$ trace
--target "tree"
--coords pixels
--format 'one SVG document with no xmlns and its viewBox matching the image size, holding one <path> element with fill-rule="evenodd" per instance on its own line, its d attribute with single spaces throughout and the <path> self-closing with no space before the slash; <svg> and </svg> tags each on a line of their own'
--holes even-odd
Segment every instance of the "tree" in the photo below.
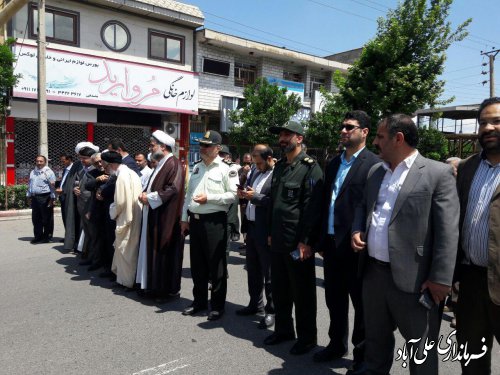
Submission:
<svg viewBox="0 0 500 375">
<path fill-rule="evenodd" d="M 14 71 L 15 55 L 11 52 L 11 47 L 16 40 L 12 38 L 10 38 L 0 45 L 0 114 L 4 114 L 5 109 L 8 104 L 8 93 L 11 88 L 17 84 L 20 75 L 14 75 Z"/>
<path fill-rule="evenodd" d="M 430 159 L 443 161 L 448 155 L 448 142 L 446 138 L 440 130 L 433 128 L 428 128 L 424 126 L 418 129 L 419 135 L 418 151 L 425 157 Z"/>
<path fill-rule="evenodd" d="M 268 132 L 268 128 L 272 126 L 281 126 L 286 122 L 300 109 L 301 105 L 300 99 L 296 94 L 286 95 L 287 89 L 270 84 L 265 78 L 258 78 L 255 83 L 246 86 L 243 93 L 246 103 L 244 107 L 240 110 L 232 111 L 229 117 L 236 125 L 231 128 L 229 134 L 230 142 L 234 144 L 251 144 L 264 143 L 271 144 L 276 143 L 276 137 Z"/>
<path fill-rule="evenodd" d="M 460 24 L 453 32 L 450 24 L 447 20 L 453 0 L 404 0 L 384 18 L 378 19 L 378 30 L 375 38 L 366 44 L 360 57 L 349 70 L 344 82 L 340 83 L 340 95 L 346 108 L 365 110 L 375 121 L 390 113 L 403 113 L 410 114 L 427 105 L 433 107 L 451 102 L 454 98 L 443 100 L 439 99 L 443 92 L 445 81 L 437 79 L 442 73 L 448 47 L 455 41 L 459 41 L 467 36 L 466 27 L 471 23 L 471 18 Z"/>
<path fill-rule="evenodd" d="M 310 119 L 304 124 L 306 128 L 306 141 L 309 147 L 319 148 L 323 150 L 323 163 L 327 160 L 330 152 L 334 152 L 337 148 L 339 143 L 340 133 L 339 125 L 340 125 L 346 112 L 346 110 L 339 101 L 338 95 L 330 93 L 323 89 L 320 89 L 324 99 L 323 107 L 320 112 L 313 113 Z"/>
</svg>

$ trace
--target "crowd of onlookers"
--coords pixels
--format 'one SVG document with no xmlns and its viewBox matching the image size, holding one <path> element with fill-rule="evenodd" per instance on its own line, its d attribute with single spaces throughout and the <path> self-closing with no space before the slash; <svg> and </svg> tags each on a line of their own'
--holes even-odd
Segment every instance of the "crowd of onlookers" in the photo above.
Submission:
<svg viewBox="0 0 500 375">
<path fill-rule="evenodd" d="M 28 187 L 35 236 L 32 243 L 49 242 L 53 229 L 53 205 L 59 198 L 65 230 L 64 248 L 81 254 L 80 264 L 90 271 L 103 269 L 99 276 L 111 279 L 123 287 L 163 303 L 179 296 L 185 237 L 190 236 L 190 265 L 193 282 L 193 302 L 181 312 L 187 317 L 208 309 L 208 320 L 215 321 L 224 315 L 228 280 L 227 263 L 229 244 L 243 234 L 248 282 L 249 304 L 235 312 L 239 315 L 261 314 L 258 328 L 275 330 L 264 341 L 265 346 L 295 340 L 289 352 L 295 356 L 307 353 L 317 346 L 315 252 L 323 258 L 325 296 L 330 319 L 328 346 L 313 354 L 313 361 L 323 362 L 342 358 L 348 351 L 349 297 L 355 310 L 352 326 L 353 363 L 347 374 L 389 374 L 394 358 L 394 331 L 397 327 L 405 339 L 410 374 L 438 374 L 438 357 L 437 344 L 443 309 L 453 310 L 463 374 L 490 374 L 493 338 L 500 339 L 500 97 L 484 100 L 478 111 L 480 153 L 465 160 L 451 158 L 444 163 L 424 158 L 418 151 L 418 130 L 410 116 L 395 113 L 379 121 L 373 143 L 377 156 L 366 147 L 372 119 L 361 110 L 348 111 L 338 129 L 342 149 L 324 169 L 304 151 L 304 127 L 295 120 L 268 128 L 276 137 L 282 153 L 276 156 L 269 145 L 259 144 L 237 164 L 217 131 L 209 130 L 198 140 L 201 159 L 190 171 L 174 156 L 175 140 L 159 129 L 151 135 L 148 154 L 129 155 L 122 140 L 112 140 L 103 151 L 88 141 L 77 144 L 74 155 L 64 153 L 60 160 L 65 169 L 59 182 L 42 155 L 38 156 Z"/>
</svg>

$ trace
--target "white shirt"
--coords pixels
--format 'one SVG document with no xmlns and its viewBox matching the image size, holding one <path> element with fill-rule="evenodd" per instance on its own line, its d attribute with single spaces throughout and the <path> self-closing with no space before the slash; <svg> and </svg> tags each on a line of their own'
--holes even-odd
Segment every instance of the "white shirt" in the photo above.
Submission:
<svg viewBox="0 0 500 375">
<path fill-rule="evenodd" d="M 372 216 L 368 232 L 367 244 L 369 256 L 385 262 L 389 262 L 388 228 L 394 206 L 402 186 L 407 176 L 410 169 L 418 155 L 418 151 L 416 151 L 405 159 L 392 171 L 387 163 L 382 164 L 386 170 L 385 176 L 382 181 L 377 200 Z"/>
<path fill-rule="evenodd" d="M 251 187 L 253 188 L 255 192 L 260 194 L 263 187 L 267 180 L 271 175 L 273 171 L 273 169 L 269 169 L 264 173 L 258 172 L 259 174 L 258 175 L 253 182 Z M 246 208 L 246 216 L 249 221 L 255 221 L 255 205 L 250 202 L 252 201 L 249 201 Z"/>
<path fill-rule="evenodd" d="M 65 172 L 61 181 L 60 188 L 62 189 L 72 166 L 73 166 L 73 163 L 72 163 L 67 167 L 65 168 Z"/>
<path fill-rule="evenodd" d="M 140 177 L 141 179 L 142 188 L 144 189 L 147 187 L 149 179 L 153 171 L 153 169 L 149 168 L 147 165 L 140 171 L 141 175 Z"/>
</svg>

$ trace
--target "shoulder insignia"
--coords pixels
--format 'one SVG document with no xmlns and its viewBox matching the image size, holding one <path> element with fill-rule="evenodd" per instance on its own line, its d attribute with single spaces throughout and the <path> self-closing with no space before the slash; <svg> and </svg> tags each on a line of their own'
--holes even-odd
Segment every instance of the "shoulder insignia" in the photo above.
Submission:
<svg viewBox="0 0 500 375">
<path fill-rule="evenodd" d="M 200 159 L 196 161 L 195 160 L 194 165 L 199 163 L 203 160 L 201 159 Z"/>
<path fill-rule="evenodd" d="M 315 160 L 313 158 L 309 157 L 305 157 L 303 160 L 304 163 L 311 165 L 315 163 Z"/>
<path fill-rule="evenodd" d="M 230 166 L 234 164 L 232 161 L 223 159 L 222 162 L 223 162 L 228 165 Z"/>
<path fill-rule="evenodd" d="M 237 172 L 235 170 L 231 170 L 229 173 L 229 177 L 235 177 L 237 176 Z"/>
</svg>

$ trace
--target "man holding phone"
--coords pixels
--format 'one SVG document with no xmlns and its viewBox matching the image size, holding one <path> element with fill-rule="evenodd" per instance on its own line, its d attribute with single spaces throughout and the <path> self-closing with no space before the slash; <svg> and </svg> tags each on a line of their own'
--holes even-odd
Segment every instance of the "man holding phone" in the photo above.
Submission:
<svg viewBox="0 0 500 375">
<path fill-rule="evenodd" d="M 276 163 L 271 181 L 271 197 L 268 220 L 270 233 L 272 290 L 275 309 L 275 332 L 264 340 L 265 345 L 273 345 L 296 338 L 292 316 L 292 309 L 294 304 L 298 339 L 289 352 L 295 355 L 305 354 L 315 347 L 317 343 L 316 310 L 316 286 L 314 254 L 311 247 L 313 229 L 318 225 L 323 181 L 323 173 L 316 161 L 305 153 L 301 147 L 304 137 L 304 130 L 301 124 L 291 120 L 283 125 L 269 128 L 270 133 L 279 134 L 279 144 L 282 149 L 284 157 Z M 298 253 L 295 261 L 292 254 L 297 249 Z"/>
</svg>

